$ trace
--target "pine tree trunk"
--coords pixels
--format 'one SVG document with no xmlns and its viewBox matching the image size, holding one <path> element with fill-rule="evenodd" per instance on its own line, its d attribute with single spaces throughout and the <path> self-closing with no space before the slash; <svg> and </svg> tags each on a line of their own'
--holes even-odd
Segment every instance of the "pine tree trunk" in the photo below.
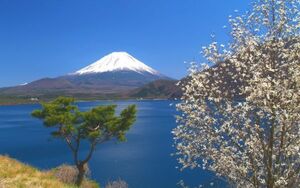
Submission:
<svg viewBox="0 0 300 188">
<path fill-rule="evenodd" d="M 80 187 L 84 179 L 85 174 L 85 170 L 84 165 L 83 163 L 79 163 L 81 164 L 77 165 L 78 173 L 76 181 L 76 185 L 79 187 Z"/>
</svg>

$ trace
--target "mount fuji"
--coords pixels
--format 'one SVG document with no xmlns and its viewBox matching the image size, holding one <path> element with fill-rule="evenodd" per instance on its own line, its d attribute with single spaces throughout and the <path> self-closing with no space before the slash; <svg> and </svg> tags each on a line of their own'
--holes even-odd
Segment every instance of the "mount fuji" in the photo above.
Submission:
<svg viewBox="0 0 300 188">
<path fill-rule="evenodd" d="M 14 87 L 4 88 L 0 89 L 0 95 L 11 95 L 21 97 L 54 97 L 60 95 L 65 95 L 77 97 L 89 97 L 112 98 L 121 96 L 147 84 L 154 81 L 161 80 L 174 80 L 160 73 L 156 70 L 146 65 L 126 52 L 114 52 L 107 55 L 95 62 L 79 70 L 69 74 L 55 78 L 44 78 L 27 84 Z"/>
<path fill-rule="evenodd" d="M 75 85 L 84 87 L 101 88 L 102 92 L 108 92 L 126 90 L 139 87 L 144 85 L 152 81 L 163 79 L 170 79 L 152 68 L 146 65 L 129 54 L 125 52 L 114 52 L 105 56 L 99 60 L 75 72 L 63 77 L 63 78 L 68 80 Z"/>
</svg>

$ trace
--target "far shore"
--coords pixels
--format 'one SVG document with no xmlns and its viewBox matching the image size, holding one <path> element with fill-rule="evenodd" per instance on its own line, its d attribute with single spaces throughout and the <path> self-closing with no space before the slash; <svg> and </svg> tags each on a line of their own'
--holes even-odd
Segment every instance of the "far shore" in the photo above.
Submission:
<svg viewBox="0 0 300 188">
<path fill-rule="evenodd" d="M 43 102 L 45 102 L 53 100 L 54 98 L 40 100 L 36 101 L 32 101 L 28 99 L 24 99 L 16 98 L 15 99 L 11 99 L 7 100 L 4 99 L 0 100 L 0 106 L 10 106 L 23 105 L 36 104 L 40 104 Z M 106 99 L 79 99 L 81 98 L 77 99 L 76 98 L 77 102 L 89 102 L 106 101 L 131 101 L 129 100 L 137 101 L 150 100 L 155 101 L 170 100 L 174 100 L 176 101 L 178 99 L 170 98 L 124 98 Z"/>
</svg>

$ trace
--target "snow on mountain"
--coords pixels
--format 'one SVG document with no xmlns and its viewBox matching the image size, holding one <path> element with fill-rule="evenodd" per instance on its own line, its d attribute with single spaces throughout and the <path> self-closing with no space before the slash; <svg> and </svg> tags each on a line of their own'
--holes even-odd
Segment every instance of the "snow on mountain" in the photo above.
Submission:
<svg viewBox="0 0 300 188">
<path fill-rule="evenodd" d="M 124 71 L 133 71 L 141 74 L 145 73 L 149 73 L 153 75 L 159 75 L 161 74 L 157 71 L 146 65 L 132 56 L 126 52 L 114 52 L 105 56 L 99 60 L 92 64 L 86 67 L 75 72 L 73 75 L 81 75 L 99 73 L 109 72 Z"/>
</svg>

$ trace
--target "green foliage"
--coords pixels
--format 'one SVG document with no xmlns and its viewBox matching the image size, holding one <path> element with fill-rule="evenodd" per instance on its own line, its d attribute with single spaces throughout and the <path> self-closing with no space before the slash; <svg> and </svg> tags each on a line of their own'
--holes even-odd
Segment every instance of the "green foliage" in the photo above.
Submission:
<svg viewBox="0 0 300 188">
<path fill-rule="evenodd" d="M 53 137 L 64 139 L 73 153 L 75 164 L 79 170 L 79 174 L 77 180 L 77 186 L 82 183 L 84 176 L 84 166 L 90 159 L 95 149 L 96 145 L 114 138 L 118 139 L 118 141 L 125 141 L 126 139 L 125 134 L 132 126 L 136 119 L 136 105 L 131 105 L 129 106 L 121 112 L 119 116 L 116 115 L 116 105 L 100 106 L 95 107 L 88 111 L 82 112 L 80 111 L 73 98 L 60 97 L 51 102 L 42 104 L 42 109 L 33 111 L 31 116 L 41 119 L 46 127 L 53 127 L 58 128 L 51 133 Z M 90 144 L 90 149 L 85 159 L 80 160 L 78 154 L 82 140 L 87 140 Z"/>
<path fill-rule="evenodd" d="M 88 111 L 84 112 L 80 112 L 78 108 L 74 103 L 76 101 L 72 98 L 60 97 L 55 100 L 51 102 L 42 104 L 42 109 L 33 111 L 32 116 L 43 120 L 45 127 L 58 127 L 58 129 L 51 134 L 55 137 L 61 137 L 72 136 L 76 135 L 82 139 L 88 139 L 92 141 L 98 140 L 99 141 L 103 141 L 115 137 L 119 139 L 119 141 L 125 141 L 125 133 L 130 129 L 131 125 L 135 122 L 136 116 L 136 105 L 131 105 L 129 106 L 121 112 L 120 116 L 116 116 L 115 113 L 116 105 L 102 106 L 95 107 Z"/>
</svg>

